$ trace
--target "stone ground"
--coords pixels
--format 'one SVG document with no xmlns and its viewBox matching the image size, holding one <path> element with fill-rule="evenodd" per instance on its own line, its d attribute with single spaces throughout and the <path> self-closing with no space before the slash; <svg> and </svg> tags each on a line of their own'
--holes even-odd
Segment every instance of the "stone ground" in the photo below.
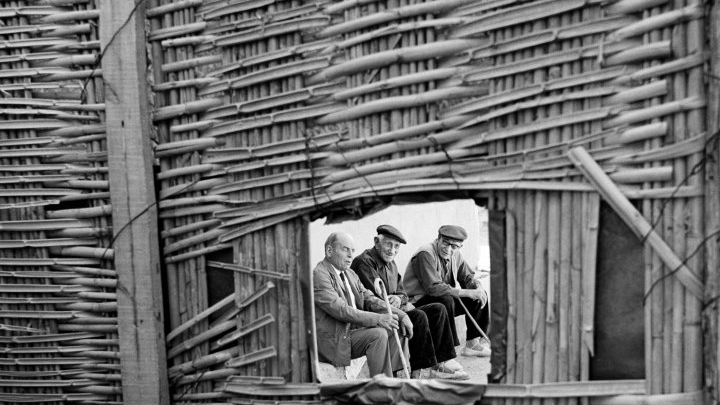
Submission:
<svg viewBox="0 0 720 405">
<path fill-rule="evenodd" d="M 490 359 L 489 357 L 478 358 L 464 357 L 460 355 L 463 345 L 456 347 L 456 349 L 458 356 L 455 360 L 463 366 L 465 371 L 470 375 L 470 379 L 466 381 L 483 384 L 487 384 L 487 377 L 491 370 Z"/>
<path fill-rule="evenodd" d="M 460 354 L 465 343 L 464 340 L 466 328 L 465 324 L 464 317 L 457 317 L 455 321 L 458 334 L 461 340 L 461 344 L 456 347 L 457 358 L 455 360 L 463 366 L 465 371 L 470 375 L 469 381 L 483 384 L 487 384 L 487 377 L 491 370 L 490 357 L 483 357 L 479 358 L 475 357 L 465 357 Z"/>
</svg>

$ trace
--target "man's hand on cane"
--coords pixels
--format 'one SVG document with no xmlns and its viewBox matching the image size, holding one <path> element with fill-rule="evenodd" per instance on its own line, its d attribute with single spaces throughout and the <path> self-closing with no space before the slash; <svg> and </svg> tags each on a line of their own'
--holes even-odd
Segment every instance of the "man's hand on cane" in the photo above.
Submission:
<svg viewBox="0 0 720 405">
<path fill-rule="evenodd" d="M 400 332 L 401 334 L 409 339 L 411 339 L 413 335 L 413 325 L 411 321 L 409 316 L 406 315 L 402 317 L 401 321 L 401 325 Z"/>
<path fill-rule="evenodd" d="M 401 304 L 402 301 L 400 296 L 394 295 L 388 295 L 388 300 L 391 306 L 392 306 L 396 308 L 400 308 Z"/>
<path fill-rule="evenodd" d="M 381 314 L 380 318 L 378 322 L 378 326 L 379 326 L 390 331 L 399 329 L 398 315 L 394 314 Z"/>
</svg>

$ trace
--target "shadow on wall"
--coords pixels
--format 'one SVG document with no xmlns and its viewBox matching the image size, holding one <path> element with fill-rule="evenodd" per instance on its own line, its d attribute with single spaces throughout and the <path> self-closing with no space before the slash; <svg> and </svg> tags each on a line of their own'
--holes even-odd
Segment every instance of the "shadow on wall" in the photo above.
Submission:
<svg viewBox="0 0 720 405">
<path fill-rule="evenodd" d="M 404 235 L 408 243 L 402 246 L 396 259 L 399 270 L 403 273 L 412 254 L 421 246 L 431 242 L 437 237 L 437 230 L 441 225 L 450 224 L 463 226 L 468 231 L 468 237 L 461 251 L 468 263 L 475 269 L 490 270 L 488 231 L 488 217 L 486 208 L 477 206 L 472 199 L 431 203 L 404 205 L 393 205 L 379 212 L 355 221 L 347 221 L 337 224 L 324 225 L 324 219 L 318 219 L 310 224 L 310 258 L 312 267 L 324 258 L 324 242 L 330 233 L 341 231 L 351 234 L 356 242 L 356 255 L 373 246 L 373 238 L 376 234 L 377 225 L 390 224 L 398 228 Z"/>
</svg>

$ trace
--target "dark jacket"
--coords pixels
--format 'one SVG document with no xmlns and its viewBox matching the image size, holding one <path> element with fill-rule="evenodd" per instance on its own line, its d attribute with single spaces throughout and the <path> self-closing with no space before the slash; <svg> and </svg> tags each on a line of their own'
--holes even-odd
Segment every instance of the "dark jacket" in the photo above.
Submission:
<svg viewBox="0 0 720 405">
<path fill-rule="evenodd" d="M 376 278 L 380 278 L 384 284 L 388 295 L 398 295 L 401 299 L 401 304 L 405 305 L 409 299 L 403 288 L 401 275 L 399 273 L 395 262 L 385 263 L 379 255 L 375 248 L 371 248 L 364 251 L 354 259 L 350 267 L 359 277 L 364 286 L 368 289 L 376 293 L 377 297 L 382 299 L 382 296 L 378 295 L 374 288 L 374 283 Z"/>
</svg>

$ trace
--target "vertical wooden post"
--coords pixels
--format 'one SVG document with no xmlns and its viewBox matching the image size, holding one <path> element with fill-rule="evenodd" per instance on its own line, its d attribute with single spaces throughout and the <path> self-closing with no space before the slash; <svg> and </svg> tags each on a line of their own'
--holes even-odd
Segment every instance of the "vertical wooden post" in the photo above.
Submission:
<svg viewBox="0 0 720 405">
<path fill-rule="evenodd" d="M 169 404 L 169 397 L 162 311 L 162 295 L 155 192 L 153 178 L 150 122 L 146 73 L 146 51 L 144 5 L 135 7 L 135 2 L 100 0 L 100 38 L 103 57 L 101 63 L 104 81 L 109 178 L 111 195 L 115 256 L 115 265 L 118 272 L 118 318 L 122 376 L 123 402 L 130 404 Z"/>
<path fill-rule="evenodd" d="M 705 169 L 705 205 L 706 253 L 706 264 L 707 272 L 705 296 L 706 300 L 716 298 L 720 293 L 720 274 L 717 270 L 720 265 L 720 236 L 716 234 L 720 228 L 720 149 L 720 144 L 716 140 L 710 143 L 705 151 L 707 159 Z M 720 16 L 720 3 L 713 1 L 706 17 L 709 46 L 708 54 L 710 55 L 709 68 L 710 75 L 707 79 L 707 98 L 708 102 L 707 115 L 707 133 L 713 135 L 720 130 L 720 27 L 715 23 Z M 712 301 L 705 312 L 704 326 L 705 334 L 705 368 L 706 380 L 709 384 L 708 391 L 712 403 L 717 403 L 720 399 L 720 306 L 717 301 Z"/>
</svg>

